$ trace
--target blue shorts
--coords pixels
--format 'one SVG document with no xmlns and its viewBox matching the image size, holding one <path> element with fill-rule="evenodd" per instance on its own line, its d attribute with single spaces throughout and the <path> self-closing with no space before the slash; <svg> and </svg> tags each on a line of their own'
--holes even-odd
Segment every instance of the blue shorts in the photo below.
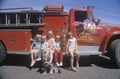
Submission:
<svg viewBox="0 0 120 79">
<path fill-rule="evenodd" d="M 38 53 L 38 57 L 42 58 L 43 54 L 44 54 L 44 50 L 40 50 Z"/>
</svg>

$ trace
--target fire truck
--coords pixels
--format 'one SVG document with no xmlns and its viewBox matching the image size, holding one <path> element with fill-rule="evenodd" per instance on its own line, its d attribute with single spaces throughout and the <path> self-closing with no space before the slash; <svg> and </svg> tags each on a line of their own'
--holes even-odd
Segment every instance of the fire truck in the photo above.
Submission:
<svg viewBox="0 0 120 79">
<path fill-rule="evenodd" d="M 68 11 L 70 12 L 64 11 L 64 6 L 62 5 L 46 5 L 41 11 L 35 10 L 34 11 L 31 7 L 17 8 L 10 8 L 0 9 L 1 10 L 0 15 L 0 62 L 2 62 L 6 59 L 7 55 L 12 53 L 15 54 L 29 54 L 30 47 L 31 43 L 30 39 L 34 38 L 36 34 L 47 35 L 48 30 L 52 30 L 54 34 L 54 36 L 59 35 L 61 35 L 62 45 L 63 45 L 62 48 L 63 52 L 65 52 L 65 45 L 67 38 L 67 34 L 69 31 L 73 33 L 73 36 L 77 38 L 78 45 L 78 49 L 80 53 L 80 55 L 105 55 L 109 56 L 111 61 L 116 63 L 119 68 L 120 66 L 120 26 L 116 25 L 106 24 L 102 24 L 100 19 L 95 19 L 94 17 L 93 10 L 94 6 L 90 6 L 81 8 L 73 8 Z"/>
</svg>

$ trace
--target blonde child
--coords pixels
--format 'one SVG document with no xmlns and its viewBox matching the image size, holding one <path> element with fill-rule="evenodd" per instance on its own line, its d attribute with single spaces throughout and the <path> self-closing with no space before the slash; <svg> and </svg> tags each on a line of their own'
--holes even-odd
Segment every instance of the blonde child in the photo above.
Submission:
<svg viewBox="0 0 120 79">
<path fill-rule="evenodd" d="M 77 41 L 75 37 L 73 37 L 71 32 L 69 32 L 68 35 L 67 45 L 66 48 L 66 52 L 70 54 L 70 60 L 71 70 L 76 71 L 78 70 L 74 67 L 73 68 L 74 56 L 75 54 L 77 59 L 76 60 L 76 67 L 79 68 L 79 53 L 77 49 Z"/>
<path fill-rule="evenodd" d="M 30 67 L 32 67 L 35 63 L 37 56 L 38 53 L 40 49 L 41 43 L 41 35 L 39 34 L 37 34 L 34 41 L 32 42 L 30 50 L 31 56 L 31 62 Z"/>
<path fill-rule="evenodd" d="M 61 48 L 61 44 L 60 37 L 58 34 L 55 39 L 55 49 L 54 56 L 55 62 L 57 66 L 62 66 L 63 64 L 63 56 Z"/>
<path fill-rule="evenodd" d="M 53 55 L 55 48 L 55 40 L 53 36 L 53 32 L 52 31 L 48 31 L 48 37 L 47 35 L 48 39 L 47 38 L 48 46 L 48 55 L 50 55 L 50 59 L 49 63 L 52 63 L 53 59 Z"/>
<path fill-rule="evenodd" d="M 46 40 L 46 36 L 42 36 L 41 47 L 39 53 L 38 52 L 38 57 L 37 61 L 41 60 L 41 59 L 44 54 L 48 54 L 48 44 Z"/>
</svg>

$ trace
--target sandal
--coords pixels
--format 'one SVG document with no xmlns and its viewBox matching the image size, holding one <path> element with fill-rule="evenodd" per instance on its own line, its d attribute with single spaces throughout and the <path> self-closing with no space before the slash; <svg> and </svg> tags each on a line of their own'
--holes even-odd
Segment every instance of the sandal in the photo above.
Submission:
<svg viewBox="0 0 120 79">
<path fill-rule="evenodd" d="M 77 72 L 77 69 L 73 67 L 72 67 L 69 69 L 75 72 Z"/>
</svg>

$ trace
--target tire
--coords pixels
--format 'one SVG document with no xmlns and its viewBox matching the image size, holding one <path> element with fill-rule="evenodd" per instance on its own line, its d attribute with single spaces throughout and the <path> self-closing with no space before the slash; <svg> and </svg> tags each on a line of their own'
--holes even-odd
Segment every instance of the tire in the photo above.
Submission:
<svg viewBox="0 0 120 79">
<path fill-rule="evenodd" d="M 6 59 L 7 55 L 6 49 L 2 42 L 0 40 L 0 66 L 5 59 Z"/>
<path fill-rule="evenodd" d="M 110 55 L 112 63 L 115 63 L 120 69 L 120 39 L 116 39 L 118 40 L 114 40 L 111 44 L 110 49 L 111 54 L 110 52 L 111 55 L 111 57 Z"/>
<path fill-rule="evenodd" d="M 116 48 L 115 50 L 115 54 L 116 62 L 117 66 L 120 68 L 120 43 L 119 43 Z"/>
</svg>

